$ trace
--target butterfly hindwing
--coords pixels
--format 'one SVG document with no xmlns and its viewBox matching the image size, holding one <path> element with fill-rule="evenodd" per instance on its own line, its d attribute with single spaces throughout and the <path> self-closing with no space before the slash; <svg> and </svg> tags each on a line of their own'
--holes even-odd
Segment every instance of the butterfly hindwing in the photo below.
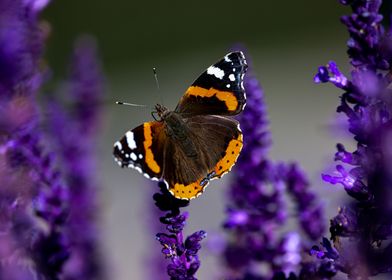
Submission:
<svg viewBox="0 0 392 280">
<path fill-rule="evenodd" d="M 221 116 L 205 115 L 207 116 L 197 116 L 186 119 L 185 121 L 190 132 L 190 137 L 198 151 L 197 155 L 193 157 L 186 156 L 186 152 L 175 142 L 168 141 L 166 148 L 164 178 L 168 184 L 169 191 L 176 197 L 180 199 L 191 199 L 201 194 L 211 179 L 219 178 L 229 171 L 235 163 L 242 148 L 242 135 L 237 121 L 233 119 Z"/>
<path fill-rule="evenodd" d="M 218 62 L 210 67 L 198 77 L 194 83 L 189 87 L 180 101 L 175 111 L 186 117 L 194 115 L 204 115 L 208 114 L 217 115 L 235 115 L 240 113 L 244 108 L 246 100 L 245 92 L 242 84 L 244 75 L 246 71 L 247 66 L 245 58 L 242 52 L 233 52 L 228 54 Z"/>
<path fill-rule="evenodd" d="M 123 138 L 122 138 L 114 144 L 114 149 L 113 153 L 117 162 L 123 167 L 130 167 L 136 169 L 146 177 L 154 180 L 158 180 L 161 177 L 163 169 L 163 154 L 165 139 L 164 127 L 162 122 L 147 122 L 131 130 L 126 132 Z"/>
</svg>

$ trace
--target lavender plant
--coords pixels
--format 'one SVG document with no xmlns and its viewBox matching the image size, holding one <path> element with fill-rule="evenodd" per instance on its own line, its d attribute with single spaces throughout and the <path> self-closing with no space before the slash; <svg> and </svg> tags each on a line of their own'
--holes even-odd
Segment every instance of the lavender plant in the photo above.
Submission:
<svg viewBox="0 0 392 280">
<path fill-rule="evenodd" d="M 57 167 L 56 154 L 50 150 L 41 125 L 43 121 L 37 101 L 37 95 L 48 76 L 48 72 L 42 58 L 44 40 L 48 34 L 47 24 L 40 24 L 39 17 L 41 11 L 49 1 L 0 0 L 0 176 L 1 180 L 0 197 L 1 216 L 0 221 L 0 279 L 73 279 L 67 276 L 70 268 L 75 273 L 81 266 L 75 266 L 75 257 L 75 231 L 73 227 L 82 221 L 75 218 L 69 223 L 70 214 L 78 207 L 85 207 L 91 214 L 92 208 L 90 194 L 84 193 L 74 202 L 75 190 L 68 188 L 77 184 L 81 187 L 83 175 L 81 168 L 77 168 L 77 178 L 71 181 Z M 78 101 L 90 97 L 88 93 L 94 91 L 95 82 L 88 77 L 95 76 L 93 63 L 85 66 L 83 62 L 77 67 L 86 67 L 74 76 L 80 83 L 79 92 L 75 90 Z M 78 248 L 84 247 L 84 253 L 92 249 L 85 245 L 95 238 L 86 234 L 93 234 L 95 230 L 88 228 L 92 231 L 80 231 L 87 235 L 79 235 L 86 242 Z M 85 115 L 80 118 L 87 121 L 80 125 L 94 122 Z M 71 167 L 81 167 L 84 163 L 75 164 Z M 88 259 L 82 259 L 87 263 L 94 263 Z M 91 257 L 91 251 L 88 256 L 83 254 L 83 258 Z M 96 107 L 93 101 L 89 108 Z M 83 279 L 93 279 L 84 275 Z M 86 111 L 79 106 L 80 111 Z M 91 168 L 87 165 L 83 168 Z"/>
<path fill-rule="evenodd" d="M 247 105 L 240 119 L 241 127 L 244 134 L 244 147 L 234 170 L 235 179 L 229 190 L 228 198 L 227 217 L 224 225 L 230 236 L 224 255 L 228 271 L 225 279 L 286 279 L 286 276 L 293 278 L 299 269 L 302 254 L 309 246 L 307 240 L 316 240 L 322 236 L 325 228 L 323 222 L 323 212 L 317 198 L 309 189 L 309 185 L 305 176 L 296 164 L 273 163 L 268 157 L 268 151 L 271 143 L 265 104 L 263 98 L 263 92 L 259 83 L 249 69 L 244 81 L 244 85 L 247 95 Z M 297 206 L 301 226 L 308 239 L 301 238 L 297 232 L 291 232 L 281 233 L 288 216 L 284 195 L 285 189 L 291 194 Z"/>
<path fill-rule="evenodd" d="M 96 145 L 98 137 L 103 91 L 103 77 L 97 57 L 96 44 L 92 38 L 86 36 L 81 38 L 76 42 L 71 62 L 70 79 L 64 91 L 70 95 L 68 99 L 72 107 L 67 109 L 53 99 L 50 103 L 51 116 L 50 121 L 50 134 L 59 156 L 63 173 L 68 186 L 70 199 L 73 203 L 69 207 L 69 214 L 67 224 L 67 234 L 73 237 L 69 244 L 72 254 L 64 269 L 64 279 L 102 279 L 102 267 L 99 254 L 99 229 L 97 225 L 97 190 L 99 185 L 97 181 L 97 170 Z"/>
<path fill-rule="evenodd" d="M 392 160 L 392 91 L 392 33 L 383 29 L 380 11 L 381 0 L 340 0 L 342 4 L 351 6 L 353 14 L 341 18 L 349 30 L 348 52 L 352 68 L 350 78 L 344 76 L 333 61 L 319 68 L 314 80 L 318 83 L 330 82 L 343 91 L 337 112 L 345 114 L 356 145 L 355 151 L 348 151 L 343 144 L 338 144 L 335 160 L 340 162 L 334 174 L 323 174 L 323 179 L 329 183 L 342 185 L 351 199 L 330 222 L 331 239 L 322 238 L 321 245 L 310 248 L 312 242 L 321 238 L 324 232 L 322 206 L 312 191 L 304 173 L 296 164 L 276 163 L 267 158 L 271 142 L 262 90 L 256 78 L 250 72 L 245 79 L 245 86 L 248 96 L 247 106 L 240 120 L 244 135 L 244 148 L 235 169 L 236 177 L 229 191 L 225 227 L 230 234 L 224 256 L 228 269 L 226 279 L 330 279 L 339 271 L 348 275 L 349 279 L 365 279 L 378 274 L 391 274 L 392 270 L 392 172 L 390 164 Z M 51 121 L 51 132 L 56 154 L 51 148 L 41 129 L 42 118 L 36 97 L 49 75 L 42 57 L 44 42 L 49 30 L 38 19 L 48 0 L 0 0 L 0 279 L 103 279 L 102 268 L 97 249 L 99 238 L 96 223 L 96 192 L 94 147 L 93 142 L 99 121 L 99 107 L 102 90 L 102 75 L 95 57 L 95 46 L 85 41 L 79 42 L 75 47 L 69 92 L 74 105 L 70 112 L 57 102 L 49 103 L 53 114 Z M 164 184 L 160 183 L 161 192 L 154 194 L 156 206 L 165 213 L 159 220 L 168 230 L 155 235 L 163 248 L 162 252 L 168 260 L 167 273 L 172 280 L 193 280 L 200 265 L 198 254 L 206 232 L 198 231 L 185 238 L 183 232 L 189 213 L 179 211 L 189 203 L 175 199 L 168 193 Z M 303 236 L 295 232 L 287 232 L 284 227 L 289 217 L 284 192 L 289 193 L 296 207 Z M 319 259 L 313 260 L 303 253 L 309 251 Z"/>
<path fill-rule="evenodd" d="M 167 266 L 167 272 L 171 280 L 196 280 L 195 275 L 200 266 L 200 261 L 198 256 L 198 252 L 201 248 L 200 241 L 206 237 L 206 232 L 202 230 L 193 233 L 184 240 L 183 232 L 188 216 L 188 212 L 181 213 L 180 208 L 185 207 L 189 205 L 189 201 L 181 200 L 174 198 L 168 191 L 164 182 L 159 182 L 159 186 L 161 191 L 153 196 L 156 206 L 162 211 L 167 213 L 160 218 L 161 223 L 165 225 L 168 233 L 158 233 L 155 238 L 160 242 L 163 248 L 162 251 L 166 258 L 170 259 L 170 262 Z"/>
<path fill-rule="evenodd" d="M 341 184 L 351 199 L 348 203 L 340 208 L 338 215 L 333 218 L 330 225 L 331 240 L 335 249 L 327 239 L 323 240 L 322 247 L 314 246 L 312 253 L 321 259 L 327 260 L 339 270 L 348 275 L 349 279 L 367 279 L 371 276 L 392 272 L 392 194 L 391 190 L 392 176 L 391 162 L 392 158 L 391 148 L 392 132 L 392 94 L 390 86 L 392 79 L 392 44 L 390 31 L 386 31 L 382 25 L 383 16 L 378 12 L 383 1 L 379 0 L 368 1 L 362 0 L 353 1 L 341 0 L 341 4 L 351 6 L 352 14 L 341 18 L 342 22 L 347 26 L 350 37 L 347 43 L 351 66 L 351 79 L 344 76 L 333 61 L 324 66 L 320 67 L 314 79 L 318 83 L 330 82 L 344 91 L 337 112 L 345 114 L 347 118 L 349 131 L 353 134 L 356 148 L 353 152 L 348 151 L 343 144 L 337 144 L 337 151 L 335 155 L 335 161 L 341 162 L 336 167 L 336 174 L 323 174 L 323 180 L 332 184 Z"/>
<path fill-rule="evenodd" d="M 2 235 L 6 240 L 3 244 L 6 249 L 1 256 L 0 274 L 2 279 L 26 279 L 34 277 L 44 279 L 58 279 L 63 266 L 69 255 L 68 244 L 68 238 L 63 230 L 68 207 L 68 190 L 54 166 L 52 153 L 45 152 L 41 143 L 41 135 L 38 129 L 38 107 L 36 101 L 36 94 L 43 81 L 45 71 L 40 67 L 45 31 L 38 23 L 38 14 L 44 6 L 42 1 L 15 1 L 1 0 L 0 5 L 0 66 L 1 138 L 1 167 L 2 171 L 1 206 L 5 215 L 1 221 Z M 44 221 L 44 228 L 38 223 L 37 216 Z"/>
</svg>

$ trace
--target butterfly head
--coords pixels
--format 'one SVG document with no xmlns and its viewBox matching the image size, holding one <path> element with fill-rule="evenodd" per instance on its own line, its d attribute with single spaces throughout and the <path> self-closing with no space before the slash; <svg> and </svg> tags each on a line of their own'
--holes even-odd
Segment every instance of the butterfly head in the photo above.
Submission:
<svg viewBox="0 0 392 280">
<path fill-rule="evenodd" d="M 155 112 L 152 113 L 156 113 L 159 119 L 160 120 L 166 119 L 165 118 L 170 111 L 169 109 L 168 109 L 164 106 L 160 104 L 156 104 L 155 107 Z"/>
</svg>

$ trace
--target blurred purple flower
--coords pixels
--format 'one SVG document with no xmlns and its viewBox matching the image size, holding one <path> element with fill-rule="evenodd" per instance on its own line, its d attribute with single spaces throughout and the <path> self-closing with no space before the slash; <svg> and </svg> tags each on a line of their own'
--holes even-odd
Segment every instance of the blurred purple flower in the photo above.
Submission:
<svg viewBox="0 0 392 280">
<path fill-rule="evenodd" d="M 322 206 L 317 199 L 315 194 L 309 190 L 309 184 L 305 175 L 299 168 L 296 164 L 292 164 L 288 169 L 286 177 L 287 183 L 287 187 L 289 192 L 293 197 L 297 205 L 297 209 L 299 216 L 299 221 L 302 228 L 309 238 L 313 240 L 317 240 L 322 236 L 325 231 L 324 216 Z"/>
<path fill-rule="evenodd" d="M 33 95 L 41 85 L 43 73 L 39 68 L 41 67 L 39 63 L 43 49 L 43 40 L 46 35 L 44 27 L 39 25 L 37 20 L 39 9 L 33 9 L 39 1 L 7 0 L 0 0 L 0 94 L 0 98 L 9 98 L 17 94 L 28 95 Z"/>
<path fill-rule="evenodd" d="M 74 100 L 77 104 L 76 109 L 84 114 L 75 114 L 76 119 L 67 119 L 63 110 L 54 111 L 53 121 L 65 122 L 59 124 L 75 137 L 70 141 L 76 141 L 79 134 L 87 138 L 74 144 L 79 146 L 79 150 L 72 150 L 73 146 L 63 146 L 61 151 L 74 160 L 63 170 L 59 170 L 56 166 L 59 157 L 45 147 L 46 142 L 40 126 L 41 122 L 36 95 L 47 75 L 42 58 L 44 40 L 48 34 L 49 26 L 39 23 L 39 12 L 48 4 L 48 0 L 0 0 L 0 177 L 2 181 L 2 187 L 0 191 L 0 279 L 98 279 L 97 273 L 100 269 L 93 256 L 96 251 L 95 237 L 97 230 L 90 221 L 93 216 L 95 204 L 92 191 L 85 186 L 95 177 L 91 155 L 93 151 L 89 143 L 96 127 L 97 106 L 100 95 L 99 84 L 101 78 L 94 61 L 94 49 L 82 44 L 76 48 L 79 56 L 75 60 L 73 80 Z M 81 263 L 90 265 L 84 267 Z M 58 127 L 57 133 L 62 129 Z M 69 274 L 71 268 L 73 275 Z"/>
<path fill-rule="evenodd" d="M 103 266 L 100 261 L 100 256 L 98 244 L 100 231 L 96 224 L 98 215 L 97 208 L 97 197 L 96 192 L 98 191 L 96 147 L 95 143 L 98 136 L 103 90 L 103 77 L 97 55 L 96 45 L 93 39 L 85 36 L 80 38 L 75 45 L 70 69 L 71 75 L 67 89 L 69 95 L 68 99 L 73 106 L 67 110 L 55 101 L 50 102 L 50 111 L 53 115 L 50 119 L 51 135 L 56 148 L 59 152 L 62 171 L 69 188 L 70 199 L 73 203 L 69 206 L 69 215 L 67 223 L 67 232 L 72 238 L 71 245 L 72 254 L 64 269 L 64 279 L 102 279 Z"/>
<path fill-rule="evenodd" d="M 2 236 L 6 236 L 9 243 L 2 243 L 2 260 L 9 260 L 2 263 L 0 271 L 2 279 L 25 279 L 33 275 L 38 278 L 53 279 L 58 279 L 63 266 L 69 255 L 68 244 L 68 238 L 63 232 L 68 206 L 68 190 L 55 167 L 52 153 L 46 153 L 42 145 L 41 135 L 38 128 L 38 108 L 35 98 L 35 94 L 41 85 L 44 74 L 40 61 L 43 48 L 43 40 L 46 36 L 45 31 L 38 25 L 38 8 L 34 9 L 35 1 L 0 0 L 0 113 L 1 177 L 3 182 L 0 197 L 3 216 L 1 220 Z M 32 213 L 33 212 L 43 221 L 39 222 Z M 30 263 L 24 268 L 20 263 Z"/>
<path fill-rule="evenodd" d="M 74 105 L 72 109 L 72 116 L 74 119 L 74 123 L 79 126 L 79 130 L 88 134 L 89 138 L 83 141 L 87 143 L 91 143 L 89 140 L 96 136 L 102 110 L 101 108 L 104 88 L 104 77 L 102 73 L 101 66 L 98 57 L 98 52 L 96 42 L 92 37 L 86 35 L 79 38 L 75 43 L 70 72 L 70 79 L 69 83 L 70 98 Z M 92 169 L 90 172 L 95 173 Z"/>
<path fill-rule="evenodd" d="M 161 223 L 165 225 L 169 233 L 157 233 L 156 238 L 163 246 L 162 253 L 171 261 L 167 267 L 167 272 L 171 280 L 196 280 L 195 274 L 200 266 L 200 261 L 198 256 L 198 252 L 201 247 L 200 243 L 206 236 L 206 232 L 202 230 L 193 233 L 184 240 L 183 232 L 188 216 L 188 212 L 180 213 L 180 208 L 185 207 L 189 205 L 189 201 L 180 200 L 173 197 L 168 191 L 164 182 L 158 182 L 161 191 L 153 196 L 156 205 L 161 211 L 168 212 L 160 218 Z"/>
<path fill-rule="evenodd" d="M 287 165 L 274 163 L 269 160 L 267 154 L 271 143 L 265 104 L 263 98 L 263 92 L 259 83 L 249 69 L 244 81 L 244 87 L 247 94 L 247 105 L 239 120 L 244 136 L 244 147 L 234 169 L 235 179 L 229 190 L 228 202 L 224 226 L 231 236 L 224 253 L 224 257 L 229 271 L 224 279 L 297 279 L 295 274 L 299 269 L 302 261 L 301 257 L 307 244 L 297 233 L 283 232 L 283 228 L 288 218 L 284 193 L 286 189 L 292 194 L 298 206 L 298 213 L 301 225 L 307 235 L 314 240 L 320 238 L 325 229 L 322 210 L 315 195 L 309 189 L 307 180 L 304 175 L 295 164 Z M 263 264 L 267 266 L 261 270 L 257 267 Z"/>
<path fill-rule="evenodd" d="M 266 107 L 263 100 L 263 92 L 257 79 L 253 77 L 248 69 L 244 82 L 244 87 L 247 94 L 247 105 L 240 118 L 241 128 L 244 135 L 244 146 L 235 168 L 236 179 L 230 187 L 228 195 L 227 217 L 224 225 L 227 231 L 232 233 L 231 242 L 227 244 L 224 255 L 227 266 L 230 270 L 227 279 L 260 279 L 248 277 L 257 277 L 251 270 L 251 263 L 255 261 L 271 263 L 275 256 L 279 241 L 275 231 L 278 226 L 286 220 L 286 210 L 283 201 L 283 180 L 278 171 L 279 166 L 273 165 L 266 157 L 271 141 L 266 114 Z"/>
<path fill-rule="evenodd" d="M 391 48 L 390 34 L 386 32 L 381 24 L 383 17 L 378 11 L 383 1 L 379 0 L 370 1 L 360 0 L 355 1 L 341 0 L 342 4 L 351 6 L 353 14 L 342 17 L 342 22 L 347 26 L 350 37 L 347 44 L 350 62 L 353 67 L 351 73 L 351 81 L 347 80 L 345 88 L 330 79 L 320 77 L 320 69 L 316 76 L 320 82 L 333 82 L 337 87 L 345 90 L 341 97 L 341 103 L 337 109 L 338 113 L 343 113 L 348 117 L 349 129 L 357 143 L 356 151 L 348 152 L 342 144 L 338 144 L 335 160 L 343 163 L 336 166 L 336 174 L 322 174 L 323 180 L 333 184 L 341 184 L 349 195 L 354 199 L 339 210 L 339 214 L 331 220 L 330 231 L 332 240 L 340 243 L 334 250 L 339 257 L 334 259 L 334 266 L 344 273 L 351 279 L 367 279 L 371 276 L 383 273 L 392 273 L 392 230 L 392 194 L 391 190 L 392 178 L 391 166 L 392 160 L 390 147 L 392 131 L 392 92 L 390 88 L 392 58 L 389 52 Z M 318 256 L 324 256 L 322 251 L 317 248 L 311 252 Z M 327 242 L 323 239 L 323 247 L 327 249 Z"/>
</svg>

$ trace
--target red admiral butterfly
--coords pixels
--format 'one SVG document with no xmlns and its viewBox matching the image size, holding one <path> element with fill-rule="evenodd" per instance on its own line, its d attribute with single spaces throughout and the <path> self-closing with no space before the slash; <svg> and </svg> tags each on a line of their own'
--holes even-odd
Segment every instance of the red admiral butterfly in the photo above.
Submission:
<svg viewBox="0 0 392 280">
<path fill-rule="evenodd" d="M 243 140 L 238 121 L 231 117 L 243 111 L 246 102 L 246 98 L 243 86 L 243 79 L 247 66 L 245 58 L 242 52 L 233 52 L 228 54 L 221 60 L 207 69 L 186 91 L 173 112 L 158 103 L 155 107 L 159 120 L 145 123 L 126 133 L 122 139 L 114 144 L 114 157 L 121 167 L 131 167 L 143 173 L 145 177 L 155 180 L 162 178 L 165 182 L 170 193 L 177 198 L 187 200 L 197 197 L 203 192 L 210 180 L 221 177 L 232 169 L 241 151 Z"/>
</svg>

